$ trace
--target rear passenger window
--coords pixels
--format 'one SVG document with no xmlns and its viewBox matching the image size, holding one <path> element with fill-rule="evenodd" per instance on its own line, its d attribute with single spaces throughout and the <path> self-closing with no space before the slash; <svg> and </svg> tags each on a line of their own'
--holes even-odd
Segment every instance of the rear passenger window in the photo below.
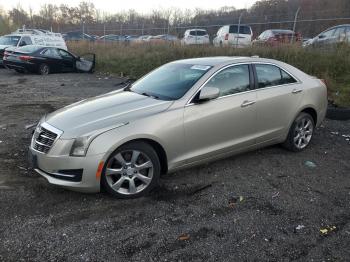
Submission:
<svg viewBox="0 0 350 262">
<path fill-rule="evenodd" d="M 220 90 L 220 96 L 224 96 L 242 92 L 250 90 L 250 86 L 249 69 L 248 65 L 237 65 L 239 66 L 234 66 L 227 68 L 223 70 L 217 74 L 212 78 L 210 80 L 205 86 L 215 87 Z"/>
<path fill-rule="evenodd" d="M 52 57 L 59 58 L 60 56 L 57 50 L 58 49 L 48 48 L 50 49 L 46 49 L 42 54 L 48 57 Z"/>
<path fill-rule="evenodd" d="M 207 34 L 206 31 L 200 30 L 192 30 L 194 31 L 190 31 L 190 35 L 195 36 L 205 36 Z"/>
<path fill-rule="evenodd" d="M 239 34 L 245 34 L 249 35 L 251 34 L 251 30 L 249 26 L 240 25 L 239 28 Z M 238 33 L 238 25 L 231 25 L 229 29 L 229 33 Z"/>
<path fill-rule="evenodd" d="M 271 65 L 257 64 L 255 66 L 258 82 L 258 88 L 262 88 L 279 85 L 288 84 L 297 82 L 293 77 L 283 70 L 276 66 Z"/>
</svg>

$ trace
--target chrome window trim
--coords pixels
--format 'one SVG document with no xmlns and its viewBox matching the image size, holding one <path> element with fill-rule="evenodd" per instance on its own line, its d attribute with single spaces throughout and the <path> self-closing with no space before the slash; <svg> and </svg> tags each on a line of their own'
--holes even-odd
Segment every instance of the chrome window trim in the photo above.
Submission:
<svg viewBox="0 0 350 262">
<path fill-rule="evenodd" d="M 253 91 L 264 90 L 279 87 L 293 85 L 302 83 L 302 81 L 294 75 L 289 71 L 274 63 L 270 62 L 239 62 L 241 63 L 236 63 L 227 65 L 221 68 L 212 74 L 195 92 L 186 103 L 185 107 L 193 105 L 195 105 L 195 103 L 191 103 L 192 100 L 211 79 L 219 73 L 224 70 L 228 68 L 233 66 L 244 65 L 252 65 L 254 66 L 255 64 L 270 65 L 276 66 L 279 69 L 284 71 L 294 78 L 297 82 L 293 83 L 278 85 L 270 86 L 262 88 L 255 88 L 252 90 L 242 92 L 223 96 L 217 98 L 212 100 L 213 101 L 224 98 L 229 97 L 236 95 L 248 93 Z"/>
<path fill-rule="evenodd" d="M 186 103 L 185 106 L 193 105 L 196 103 L 190 103 L 192 100 L 210 80 L 222 71 L 230 67 L 242 65 L 248 65 L 248 66 L 252 63 L 248 62 L 242 62 L 240 63 L 236 63 L 227 65 L 221 68 L 215 72 L 199 87 L 190 98 Z M 249 92 L 254 91 L 256 90 L 254 89 L 252 90 L 251 90 L 234 94 L 227 95 L 219 97 L 212 100 L 215 100 L 226 97 Z"/>
<path fill-rule="evenodd" d="M 269 62 L 254 62 L 250 63 L 253 65 L 258 64 L 266 65 L 270 65 L 278 67 L 280 70 L 284 71 L 288 74 L 293 77 L 296 82 L 294 83 L 290 83 L 288 84 L 276 85 L 270 87 L 275 87 L 287 85 L 294 84 L 298 83 L 298 84 L 302 83 L 299 78 L 298 78 L 287 70 L 276 64 Z M 264 89 L 265 88 L 261 88 L 259 89 Z M 271 86 L 267 87 L 268 88 Z M 260 88 L 256 88 L 258 89 Z"/>
</svg>

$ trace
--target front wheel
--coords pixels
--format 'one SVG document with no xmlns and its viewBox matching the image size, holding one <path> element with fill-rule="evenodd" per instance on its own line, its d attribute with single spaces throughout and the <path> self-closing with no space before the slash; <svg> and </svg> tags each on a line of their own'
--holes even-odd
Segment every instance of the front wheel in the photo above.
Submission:
<svg viewBox="0 0 350 262">
<path fill-rule="evenodd" d="M 296 152 L 302 151 L 303 150 L 308 146 L 311 141 L 315 127 L 315 124 L 313 118 L 307 113 L 301 112 L 294 121 L 290 129 L 286 140 L 283 144 L 283 146 L 289 150 Z"/>
<path fill-rule="evenodd" d="M 118 198 L 134 198 L 142 196 L 146 194 L 155 187 L 158 183 L 161 171 L 159 158 L 153 147 L 146 143 L 142 142 L 131 142 L 133 143 L 125 144 L 112 153 L 107 162 L 104 168 L 101 180 L 102 186 L 111 194 Z"/>
</svg>

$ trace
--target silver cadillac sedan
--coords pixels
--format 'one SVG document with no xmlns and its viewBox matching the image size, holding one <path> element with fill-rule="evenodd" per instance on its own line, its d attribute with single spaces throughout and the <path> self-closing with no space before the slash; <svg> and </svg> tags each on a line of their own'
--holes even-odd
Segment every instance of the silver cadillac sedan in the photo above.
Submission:
<svg viewBox="0 0 350 262">
<path fill-rule="evenodd" d="M 30 158 L 34 169 L 52 184 L 84 192 L 98 192 L 102 188 L 118 198 L 130 198 L 144 195 L 157 185 L 160 175 L 246 151 L 281 143 L 288 149 L 295 152 L 303 150 L 309 145 L 316 128 L 324 119 L 327 106 L 327 92 L 325 84 L 319 79 L 308 75 L 294 67 L 279 61 L 252 57 L 214 57 L 182 60 L 169 63 L 157 68 L 134 83 L 120 90 L 78 102 L 43 117 L 36 128 L 30 146 Z"/>
</svg>

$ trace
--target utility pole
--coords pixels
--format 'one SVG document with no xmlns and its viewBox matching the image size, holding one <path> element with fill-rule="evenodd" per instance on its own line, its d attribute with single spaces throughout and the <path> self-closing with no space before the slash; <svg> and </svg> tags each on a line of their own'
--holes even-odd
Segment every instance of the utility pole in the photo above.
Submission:
<svg viewBox="0 0 350 262">
<path fill-rule="evenodd" d="M 104 22 L 104 27 L 103 25 L 104 34 L 103 32 L 104 38 L 104 46 L 106 43 L 106 36 L 105 38 L 106 34 L 106 28 L 105 19 Z"/>
<path fill-rule="evenodd" d="M 240 31 L 241 20 L 243 15 L 243 12 L 242 12 L 239 17 L 238 29 L 238 33 L 237 31 L 238 35 L 236 37 L 236 48 L 238 48 L 239 41 Z"/>
<path fill-rule="evenodd" d="M 293 34 L 291 39 L 291 43 L 293 43 L 294 39 L 294 35 L 296 34 L 295 29 L 296 29 L 296 25 L 298 17 L 301 7 L 298 7 L 297 11 L 296 11 L 294 20 L 293 29 L 294 34 Z"/>
<path fill-rule="evenodd" d="M 82 29 L 83 41 L 85 38 L 85 21 L 82 22 L 83 26 Z"/>
</svg>

